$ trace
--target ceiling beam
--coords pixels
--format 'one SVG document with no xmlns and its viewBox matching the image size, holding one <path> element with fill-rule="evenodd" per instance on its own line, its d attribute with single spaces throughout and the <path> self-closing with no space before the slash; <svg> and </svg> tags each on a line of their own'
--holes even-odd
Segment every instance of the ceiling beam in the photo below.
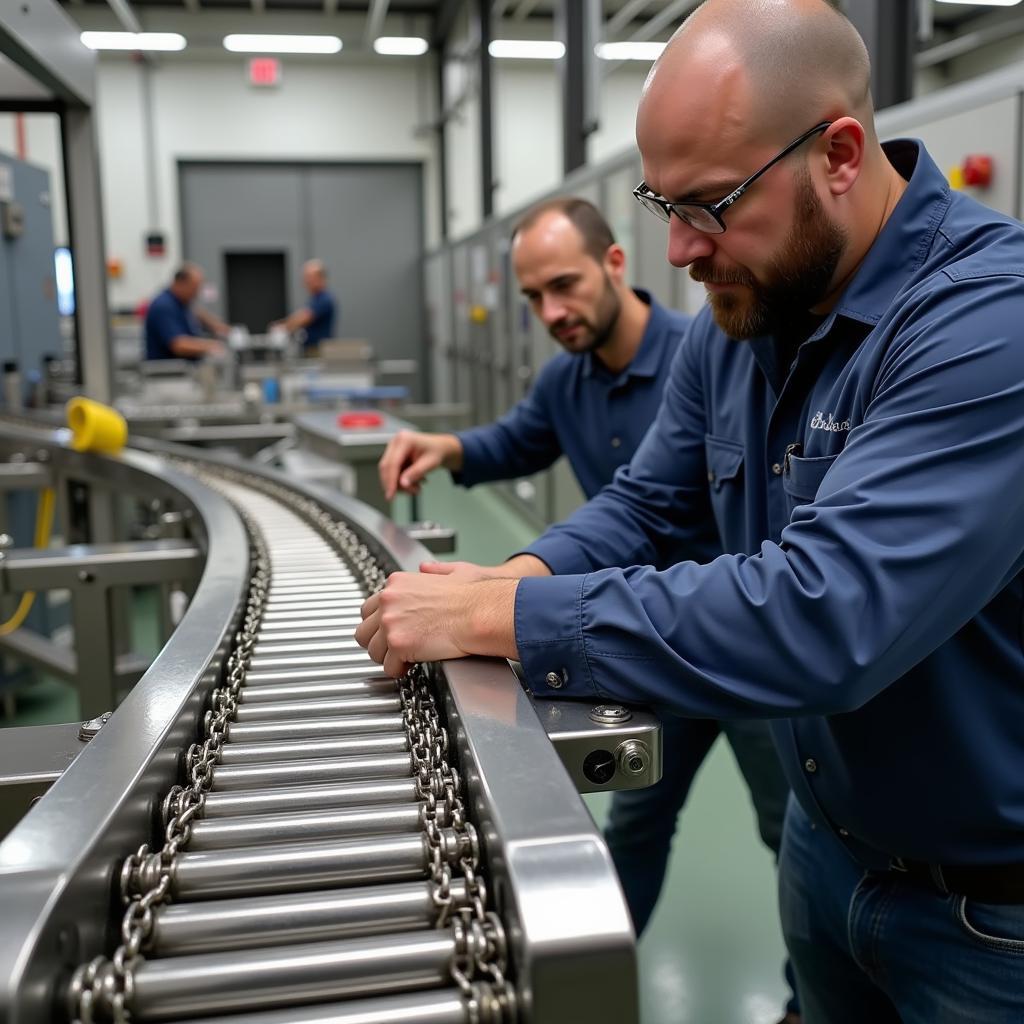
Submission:
<svg viewBox="0 0 1024 1024">
<path fill-rule="evenodd" d="M 637 16 L 643 13 L 646 8 L 650 6 L 651 0 L 629 0 L 605 23 L 603 32 L 604 38 L 609 40 L 625 27 Z"/>
<path fill-rule="evenodd" d="M 681 20 L 699 6 L 700 0 L 674 0 L 660 12 L 645 23 L 628 37 L 628 41 L 647 41 L 662 33 L 665 29 L 674 23 Z"/>
<path fill-rule="evenodd" d="M 962 56 L 980 48 L 1024 32 L 1024 18 L 1019 15 L 954 37 L 946 41 L 919 52 L 914 59 L 917 68 L 932 67 Z"/>
<path fill-rule="evenodd" d="M 371 0 L 367 17 L 364 46 L 368 51 L 372 50 L 374 40 L 381 35 L 390 0 Z"/>
<path fill-rule="evenodd" d="M 513 18 L 518 21 L 523 21 L 530 15 L 538 4 L 538 0 L 521 0 L 513 14 Z"/>
<path fill-rule="evenodd" d="M 324 0 L 323 6 L 325 15 L 333 15 L 337 13 L 338 7 L 338 0 Z"/>
<path fill-rule="evenodd" d="M 127 0 L 108 0 L 108 5 L 126 32 L 138 33 L 142 32 L 142 28 L 135 14 Z"/>
<path fill-rule="evenodd" d="M 266 10 L 265 0 L 251 0 L 252 9 L 254 13 L 262 13 Z"/>
<path fill-rule="evenodd" d="M 432 44 L 436 47 L 442 47 L 447 40 L 456 19 L 462 7 L 463 0 L 441 0 L 434 17 L 434 24 L 432 36 Z"/>
</svg>

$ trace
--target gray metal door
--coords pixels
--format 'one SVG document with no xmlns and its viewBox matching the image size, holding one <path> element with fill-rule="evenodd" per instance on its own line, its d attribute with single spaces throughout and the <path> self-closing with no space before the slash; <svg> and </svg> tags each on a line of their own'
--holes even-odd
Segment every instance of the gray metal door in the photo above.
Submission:
<svg viewBox="0 0 1024 1024">
<path fill-rule="evenodd" d="M 410 164 L 313 166 L 307 169 L 311 255 L 324 260 L 330 272 L 330 286 L 340 304 L 340 318 L 334 332 L 340 337 L 364 338 L 372 342 L 377 359 L 416 359 L 424 369 L 426 356 L 423 330 L 424 305 L 422 288 L 423 224 L 421 167 Z"/>
<path fill-rule="evenodd" d="M 283 251 L 288 269 L 286 307 L 276 315 L 284 316 L 303 299 L 300 271 L 303 260 L 310 257 L 305 228 L 305 207 L 301 176 L 295 167 L 239 163 L 211 164 L 185 164 L 180 165 L 181 208 L 184 257 L 203 265 L 209 282 L 216 288 L 216 299 L 209 305 L 222 317 L 227 317 L 225 262 L 225 253 Z"/>
<path fill-rule="evenodd" d="M 285 164 L 183 162 L 179 164 L 184 256 L 202 264 L 219 292 L 214 309 L 225 316 L 223 270 L 225 252 L 284 252 L 287 266 L 287 306 L 280 315 L 300 306 L 307 297 L 301 281 L 301 265 L 309 258 L 322 258 L 328 270 L 328 284 L 340 307 L 335 329 L 336 336 L 370 340 L 378 359 L 415 359 L 425 369 L 422 268 L 422 171 L 418 164 Z"/>
</svg>

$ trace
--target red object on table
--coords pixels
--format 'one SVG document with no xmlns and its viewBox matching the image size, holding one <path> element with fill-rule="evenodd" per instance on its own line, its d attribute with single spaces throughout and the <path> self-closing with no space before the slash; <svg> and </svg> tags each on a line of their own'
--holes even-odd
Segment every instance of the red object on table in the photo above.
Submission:
<svg viewBox="0 0 1024 1024">
<path fill-rule="evenodd" d="M 368 428 L 380 427 L 384 422 L 382 414 L 371 411 L 354 411 L 352 412 L 344 412 L 339 415 L 337 421 L 340 427 L 349 429 Z"/>
</svg>

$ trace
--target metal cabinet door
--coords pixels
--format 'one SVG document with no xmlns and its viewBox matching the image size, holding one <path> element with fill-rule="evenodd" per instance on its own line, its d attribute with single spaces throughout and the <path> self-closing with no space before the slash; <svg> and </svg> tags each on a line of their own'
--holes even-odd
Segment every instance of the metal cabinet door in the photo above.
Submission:
<svg viewBox="0 0 1024 1024">
<path fill-rule="evenodd" d="M 454 384 L 454 396 L 457 401 L 469 404 L 471 421 L 478 424 L 478 407 L 472 394 L 469 370 L 469 312 L 470 308 L 469 245 L 464 242 L 455 246 L 452 251 L 452 306 L 454 315 L 453 330 L 452 372 Z"/>
<path fill-rule="evenodd" d="M 49 174 L 44 170 L 16 160 L 6 161 L 11 169 L 14 201 L 21 207 L 22 230 L 18 238 L 3 238 L 9 298 L 4 304 L 10 311 L 10 328 L 13 338 L 11 358 L 17 359 L 22 373 L 41 369 L 43 355 L 60 355 L 62 348 L 54 275 L 54 247 Z"/>
<path fill-rule="evenodd" d="M 493 362 L 493 335 L 496 303 L 493 296 L 494 254 L 492 240 L 493 228 L 489 228 L 472 238 L 469 243 L 469 288 L 470 314 L 468 328 L 468 366 L 472 399 L 477 421 L 483 423 L 491 421 L 494 415 L 492 393 L 491 370 Z"/>
<path fill-rule="evenodd" d="M 454 400 L 452 375 L 449 351 L 453 343 L 452 330 L 453 315 L 451 296 L 450 254 L 447 249 L 430 254 L 425 261 L 425 286 L 427 315 L 426 340 L 430 363 L 431 400 L 438 403 L 448 403 Z"/>
</svg>

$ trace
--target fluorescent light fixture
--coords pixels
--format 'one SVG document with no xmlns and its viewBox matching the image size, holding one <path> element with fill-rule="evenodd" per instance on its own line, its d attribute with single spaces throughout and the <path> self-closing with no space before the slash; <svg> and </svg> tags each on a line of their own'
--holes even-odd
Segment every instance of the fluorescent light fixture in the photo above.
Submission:
<svg viewBox="0 0 1024 1024">
<path fill-rule="evenodd" d="M 652 62 L 660 56 L 666 45 L 664 42 L 637 42 L 624 41 L 600 43 L 595 48 L 596 55 L 601 59 L 612 61 L 619 60 L 628 60 Z"/>
<path fill-rule="evenodd" d="M 223 38 L 224 48 L 231 52 L 268 54 L 273 53 L 315 54 L 333 54 L 341 51 L 343 44 L 339 37 L 331 35 L 286 35 L 264 34 L 231 34 Z"/>
<path fill-rule="evenodd" d="M 993 6 L 1006 7 L 1018 5 L 1022 0 L 939 0 L 939 2 L 949 3 L 966 4 L 977 6 Z"/>
<path fill-rule="evenodd" d="M 95 50 L 154 51 L 181 51 L 187 46 L 185 37 L 176 33 L 140 33 L 105 31 L 85 31 L 80 34 L 81 41 L 86 47 Z"/>
<path fill-rule="evenodd" d="M 564 44 L 559 41 L 495 39 L 491 41 L 488 48 L 490 56 L 497 58 L 558 60 L 566 54 Z"/>
<path fill-rule="evenodd" d="M 384 55 L 401 55 L 414 56 L 421 55 L 427 52 L 429 45 L 426 39 L 419 37 L 383 36 L 375 39 L 373 45 L 376 53 Z"/>
</svg>

